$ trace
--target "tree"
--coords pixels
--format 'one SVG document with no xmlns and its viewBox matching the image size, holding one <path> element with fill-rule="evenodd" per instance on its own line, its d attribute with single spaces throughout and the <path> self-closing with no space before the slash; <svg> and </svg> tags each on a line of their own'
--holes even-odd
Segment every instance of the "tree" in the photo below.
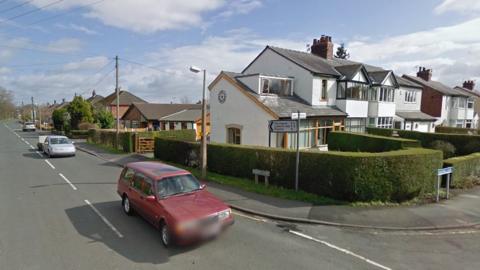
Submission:
<svg viewBox="0 0 480 270">
<path fill-rule="evenodd" d="M 68 113 L 66 109 L 64 108 L 59 108 L 61 109 L 57 109 L 52 112 L 52 118 L 54 129 L 58 131 L 64 131 L 68 129 Z"/>
<path fill-rule="evenodd" d="M 80 96 L 75 96 L 73 100 L 69 104 L 67 107 L 67 110 L 70 116 L 70 127 L 75 130 L 78 129 L 78 124 L 82 122 L 93 123 L 93 112 L 91 104 Z"/>
<path fill-rule="evenodd" d="M 339 47 L 337 49 L 335 56 L 337 58 L 344 59 L 348 59 L 350 56 L 350 54 L 348 53 L 344 43 L 341 43 Z"/>
<path fill-rule="evenodd" d="M 0 119 L 4 119 L 9 118 L 13 116 L 15 112 L 15 106 L 13 102 L 13 96 L 12 92 L 8 91 L 2 87 L 0 87 Z"/>
<path fill-rule="evenodd" d="M 101 110 L 97 110 L 94 115 L 95 121 L 100 127 L 102 129 L 109 129 L 113 128 L 115 121 L 115 119 L 113 115 L 110 111 L 103 109 L 99 109 Z"/>
</svg>

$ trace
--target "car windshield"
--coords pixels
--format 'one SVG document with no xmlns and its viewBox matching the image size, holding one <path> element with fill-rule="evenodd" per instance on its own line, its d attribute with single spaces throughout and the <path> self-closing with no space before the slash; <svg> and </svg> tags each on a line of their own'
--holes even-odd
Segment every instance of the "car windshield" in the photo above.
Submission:
<svg viewBox="0 0 480 270">
<path fill-rule="evenodd" d="M 165 178 L 159 181 L 157 187 L 157 192 L 159 197 L 162 198 L 178 194 L 187 193 L 200 189 L 200 184 L 194 176 L 190 174 L 181 175 Z"/>
<path fill-rule="evenodd" d="M 69 144 L 69 140 L 66 138 L 52 138 L 51 137 L 50 142 L 52 145 L 57 144 Z"/>
</svg>

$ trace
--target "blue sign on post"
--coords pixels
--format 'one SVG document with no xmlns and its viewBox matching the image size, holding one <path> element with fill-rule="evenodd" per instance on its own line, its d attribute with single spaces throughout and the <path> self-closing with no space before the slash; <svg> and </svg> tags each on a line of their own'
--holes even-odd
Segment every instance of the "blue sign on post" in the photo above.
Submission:
<svg viewBox="0 0 480 270">
<path fill-rule="evenodd" d="M 440 176 L 448 174 L 451 174 L 453 171 L 453 167 L 445 167 L 447 168 L 438 169 L 437 175 Z"/>
</svg>

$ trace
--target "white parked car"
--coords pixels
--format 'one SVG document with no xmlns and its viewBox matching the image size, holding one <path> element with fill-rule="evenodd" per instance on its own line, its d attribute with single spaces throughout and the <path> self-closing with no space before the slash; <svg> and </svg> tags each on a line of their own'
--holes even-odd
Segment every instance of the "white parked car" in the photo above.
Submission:
<svg viewBox="0 0 480 270">
<path fill-rule="evenodd" d="M 35 124 L 31 122 L 25 122 L 22 128 L 22 131 L 35 131 L 36 129 Z"/>
<path fill-rule="evenodd" d="M 76 152 L 75 146 L 74 146 L 72 141 L 68 138 L 64 136 L 48 136 L 45 140 L 44 144 L 43 145 L 43 150 L 46 155 L 50 157 L 59 156 L 75 156 Z"/>
</svg>

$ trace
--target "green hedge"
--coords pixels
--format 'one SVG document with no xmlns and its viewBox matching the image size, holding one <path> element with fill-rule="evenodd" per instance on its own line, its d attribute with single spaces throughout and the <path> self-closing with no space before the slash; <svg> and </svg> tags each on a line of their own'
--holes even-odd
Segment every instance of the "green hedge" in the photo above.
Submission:
<svg viewBox="0 0 480 270">
<path fill-rule="evenodd" d="M 68 137 L 70 137 L 72 139 L 87 139 L 89 135 L 89 131 L 87 130 L 72 130 L 68 132 Z"/>
<path fill-rule="evenodd" d="M 446 133 L 457 134 L 476 135 L 480 135 L 478 129 L 459 128 L 453 127 L 446 127 L 438 126 L 435 128 L 435 132 L 438 133 Z"/>
<path fill-rule="evenodd" d="M 480 178 L 480 153 L 475 153 L 469 155 L 456 157 L 444 160 L 444 166 L 448 167 L 452 166 L 454 168 L 452 182 L 453 187 L 460 188 L 465 188 L 473 186 L 472 178 Z"/>
<path fill-rule="evenodd" d="M 445 133 L 426 133 L 422 132 L 393 129 L 390 132 L 394 133 L 403 138 L 418 140 L 423 147 L 429 148 L 433 141 L 443 141 L 448 142 L 454 146 L 456 150 L 455 156 L 459 156 L 468 155 L 476 152 L 480 152 L 480 135 L 449 134 Z M 367 128 L 368 133 L 373 134 L 379 135 L 385 133 L 382 129 L 376 128 Z"/>
<path fill-rule="evenodd" d="M 402 201 L 410 199 L 424 192 L 429 192 L 433 190 L 436 177 L 436 170 L 442 166 L 442 152 L 419 148 L 378 153 L 338 152 L 301 152 L 300 165 L 300 188 L 304 191 L 340 200 L 355 201 Z M 220 144 L 208 144 L 208 170 L 226 175 L 253 179 L 252 169 L 259 169 L 271 171 L 270 183 L 281 187 L 294 188 L 295 151 L 258 147 L 250 147 Z M 156 138 L 155 143 L 155 158 L 187 165 L 196 157 L 198 162 L 199 144 Z"/>
<path fill-rule="evenodd" d="M 371 134 L 380 136 L 384 136 L 389 137 L 393 135 L 394 129 L 377 128 L 371 127 L 366 127 L 366 132 L 369 134 Z"/>
<path fill-rule="evenodd" d="M 342 132 L 329 132 L 328 143 L 329 150 L 340 151 L 363 152 L 382 152 L 398 150 L 414 147 L 420 147 L 419 141 L 399 138 L 395 138 L 382 136 L 365 134 Z"/>
<path fill-rule="evenodd" d="M 156 137 L 173 139 L 177 140 L 186 141 L 190 141 L 192 142 L 196 140 L 196 134 L 195 130 L 191 129 L 187 129 L 185 130 L 171 130 L 159 131 L 145 132 L 141 132 L 137 133 L 142 137 L 145 137 L 156 138 Z"/>
</svg>

